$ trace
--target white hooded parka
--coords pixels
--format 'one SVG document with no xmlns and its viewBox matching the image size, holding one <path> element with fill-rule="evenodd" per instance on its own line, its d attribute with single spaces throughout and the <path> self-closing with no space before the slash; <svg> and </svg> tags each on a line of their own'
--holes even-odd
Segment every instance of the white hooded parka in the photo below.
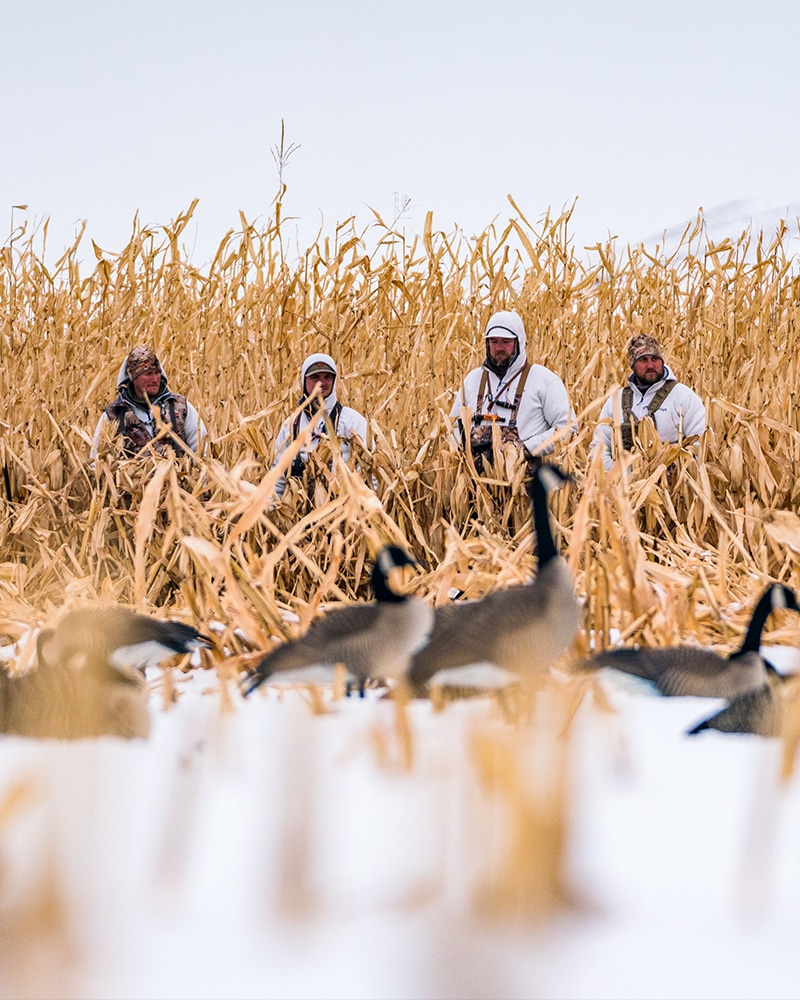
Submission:
<svg viewBox="0 0 800 1000">
<path fill-rule="evenodd" d="M 472 408 L 473 416 L 492 414 L 498 417 L 502 427 L 509 423 L 520 376 L 527 361 L 526 337 L 522 318 L 516 312 L 502 311 L 491 316 L 484 335 L 484 343 L 491 336 L 516 338 L 519 351 L 502 378 L 484 364 L 468 373 L 451 409 L 451 417 L 459 418 L 462 406 Z M 553 372 L 542 365 L 531 364 L 516 415 L 516 429 L 525 448 L 532 456 L 550 454 L 554 449 L 553 441 L 555 433 L 562 431 L 565 437 L 575 432 L 577 421 L 562 380 Z M 486 384 L 480 412 L 477 408 L 479 387 L 485 373 Z M 508 406 L 497 406 L 498 401 Z"/>
<path fill-rule="evenodd" d="M 297 422 L 297 435 L 307 429 L 310 424 L 314 424 L 309 443 L 301 449 L 299 456 L 305 461 L 323 436 L 327 436 L 325 414 L 330 414 L 337 402 L 337 390 L 338 368 L 332 357 L 323 353 L 316 353 L 307 357 L 301 366 L 301 385 L 305 396 L 305 381 L 307 372 L 312 365 L 322 363 L 330 367 L 336 376 L 330 395 L 321 401 L 326 411 L 310 416 L 306 410 L 302 411 Z M 350 456 L 349 439 L 355 434 L 366 444 L 368 436 L 367 422 L 365 417 L 350 407 L 341 406 L 336 427 L 336 435 L 339 440 L 342 459 L 347 462 Z M 274 468 L 283 452 L 295 437 L 294 428 L 295 420 L 289 418 L 283 424 L 276 439 Z M 276 496 L 281 497 L 285 490 L 286 478 L 283 474 L 276 485 Z"/>
</svg>

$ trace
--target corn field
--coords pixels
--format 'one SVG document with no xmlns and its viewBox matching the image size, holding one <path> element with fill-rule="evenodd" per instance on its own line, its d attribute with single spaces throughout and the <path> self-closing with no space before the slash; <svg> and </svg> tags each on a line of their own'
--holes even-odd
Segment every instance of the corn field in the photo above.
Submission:
<svg viewBox="0 0 800 1000">
<path fill-rule="evenodd" d="M 366 598 L 372 555 L 387 540 L 406 544 L 420 562 L 419 591 L 440 602 L 454 586 L 470 597 L 527 577 L 535 566 L 522 464 L 511 450 L 480 480 L 451 439 L 450 407 L 464 374 L 482 360 L 482 329 L 492 311 L 517 310 L 526 324 L 529 356 L 562 377 L 578 415 L 578 433 L 556 450 L 555 460 L 574 474 L 576 485 L 552 499 L 552 512 L 584 606 L 583 649 L 608 644 L 610 629 L 647 644 L 693 640 L 729 648 L 737 643 L 755 595 L 770 579 L 798 586 L 796 556 L 800 548 L 796 469 L 800 448 L 797 401 L 800 282 L 784 249 L 785 230 L 751 248 L 751 236 L 705 248 L 700 220 L 670 259 L 606 243 L 584 252 L 569 239 L 569 214 L 529 223 L 518 209 L 503 230 L 493 227 L 474 238 L 433 230 L 430 215 L 422 237 L 411 239 L 379 221 L 366 233 L 345 224 L 288 264 L 279 218 L 262 231 L 246 223 L 225 237 L 206 271 L 191 266 L 179 244 L 194 205 L 169 228 L 138 228 L 123 251 L 111 254 L 95 246 L 88 266 L 81 234 L 51 267 L 45 264 L 46 226 L 36 234 L 19 227 L 3 249 L 0 288 L 3 498 L 1 631 L 11 640 L 74 600 L 97 598 L 223 624 L 229 640 L 240 627 L 257 647 L 285 631 L 286 609 L 306 622 L 322 602 Z M 635 331 L 656 335 L 676 376 L 698 392 L 707 406 L 710 429 L 694 451 L 664 444 L 644 433 L 629 476 L 609 475 L 590 460 L 589 448 L 600 405 L 627 373 L 624 345 Z M 193 465 L 146 459 L 89 463 L 91 436 L 102 409 L 114 396 L 119 364 L 137 342 L 154 346 L 174 388 L 195 403 L 210 431 L 210 453 Z M 300 362 L 314 350 L 331 353 L 340 366 L 339 398 L 368 416 L 372 440 L 347 468 L 337 462 L 330 471 L 320 448 L 311 496 L 292 484 L 281 502 L 274 501 L 274 441 L 281 423 L 298 404 Z M 779 638 L 800 641 L 788 620 Z"/>
</svg>

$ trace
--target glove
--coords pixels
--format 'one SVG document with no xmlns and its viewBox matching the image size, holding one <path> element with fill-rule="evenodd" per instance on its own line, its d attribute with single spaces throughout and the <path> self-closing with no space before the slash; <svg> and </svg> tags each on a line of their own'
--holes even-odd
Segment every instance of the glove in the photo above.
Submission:
<svg viewBox="0 0 800 1000">
<path fill-rule="evenodd" d="M 491 448 L 492 440 L 492 423 L 482 423 L 471 428 L 470 433 L 470 443 L 473 454 L 480 454 L 486 452 Z"/>
</svg>

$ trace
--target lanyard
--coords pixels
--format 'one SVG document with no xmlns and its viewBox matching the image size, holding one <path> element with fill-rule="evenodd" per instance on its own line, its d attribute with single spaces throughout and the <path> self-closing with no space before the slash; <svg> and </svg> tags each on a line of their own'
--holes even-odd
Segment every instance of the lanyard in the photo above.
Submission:
<svg viewBox="0 0 800 1000">
<path fill-rule="evenodd" d="M 495 404 L 514 411 L 517 409 L 527 375 L 530 370 L 530 363 L 526 362 L 523 367 L 506 381 L 500 383 L 494 395 L 487 391 L 489 373 L 487 369 L 483 369 L 476 402 L 476 414 L 482 412 L 484 397 L 488 397 L 487 409 L 491 409 Z M 499 395 L 508 389 L 513 381 L 522 376 L 513 404 L 506 403 L 498 400 Z"/>
<path fill-rule="evenodd" d="M 488 408 L 490 408 L 497 402 L 499 402 L 500 395 L 509 388 L 512 382 L 519 377 L 520 372 L 516 372 L 514 376 L 510 377 L 507 382 L 500 382 L 494 395 L 487 389 L 486 396 L 488 400 Z"/>
</svg>

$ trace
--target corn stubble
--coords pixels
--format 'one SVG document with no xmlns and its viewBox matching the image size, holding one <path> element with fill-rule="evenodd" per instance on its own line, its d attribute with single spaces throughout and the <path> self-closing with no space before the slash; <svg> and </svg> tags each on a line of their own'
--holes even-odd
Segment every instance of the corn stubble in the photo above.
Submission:
<svg viewBox="0 0 800 1000">
<path fill-rule="evenodd" d="M 747 264 L 750 236 L 699 251 L 702 218 L 670 259 L 603 243 L 579 255 L 568 236 L 569 213 L 530 224 L 518 211 L 501 232 L 495 226 L 474 238 L 434 230 L 430 216 L 420 239 L 386 227 L 360 234 L 347 222 L 288 264 L 279 222 L 226 235 L 207 270 L 183 258 L 178 241 L 194 207 L 164 230 L 140 228 L 118 255 L 93 246 L 96 260 L 85 264 L 79 238 L 51 268 L 44 264 L 41 235 L 19 232 L 0 262 L 0 389 L 6 402 L 0 437 L 3 482 L 0 527 L 0 642 L 15 642 L 66 603 L 98 598 L 221 628 L 220 643 L 242 664 L 273 640 L 297 634 L 324 603 L 368 599 L 372 558 L 382 543 L 403 543 L 421 563 L 418 590 L 438 602 L 455 586 L 468 598 L 528 578 L 535 564 L 522 464 L 508 448 L 476 482 L 471 460 L 451 444 L 450 405 L 463 375 L 481 361 L 481 330 L 493 310 L 515 308 L 526 322 L 529 356 L 562 376 L 580 420 L 578 434 L 556 445 L 555 458 L 580 484 L 550 498 L 554 530 L 572 568 L 584 616 L 574 653 L 606 646 L 612 629 L 646 645 L 694 641 L 728 650 L 745 629 L 753 596 L 771 579 L 798 588 L 800 419 L 797 403 L 800 284 L 783 249 L 783 230 Z M 478 731 L 472 748 L 475 771 L 505 806 L 508 841 L 499 866 L 479 896 L 482 909 L 539 913 L 566 895 L 560 876 L 569 783 L 564 747 L 569 723 L 541 749 L 553 764 L 548 783 L 527 787 L 512 723 L 530 725 L 504 706 L 507 739 L 489 741 Z M 699 392 L 708 406 L 709 430 L 695 451 L 664 444 L 643 428 L 629 477 L 608 474 L 590 460 L 589 447 L 598 412 L 608 392 L 626 376 L 624 344 L 638 330 L 657 335 L 676 374 Z M 90 437 L 102 407 L 113 398 L 116 373 L 130 347 L 140 341 L 155 346 L 173 386 L 197 404 L 213 442 L 201 461 L 175 463 L 152 457 L 123 461 L 107 454 L 89 466 Z M 349 468 L 319 448 L 304 481 L 291 480 L 281 503 L 271 499 L 279 471 L 270 471 L 279 423 L 296 407 L 300 363 L 312 351 L 330 352 L 340 364 L 339 398 L 368 416 L 371 447 L 356 447 Z M 800 703 L 794 694 L 786 699 L 785 777 L 791 774 L 800 731 Z M 410 732 L 398 724 L 393 758 L 412 762 Z M 798 626 L 787 619 L 774 640 L 800 646 Z M 306 693 L 314 712 L 330 709 L 320 692 Z"/>
</svg>

